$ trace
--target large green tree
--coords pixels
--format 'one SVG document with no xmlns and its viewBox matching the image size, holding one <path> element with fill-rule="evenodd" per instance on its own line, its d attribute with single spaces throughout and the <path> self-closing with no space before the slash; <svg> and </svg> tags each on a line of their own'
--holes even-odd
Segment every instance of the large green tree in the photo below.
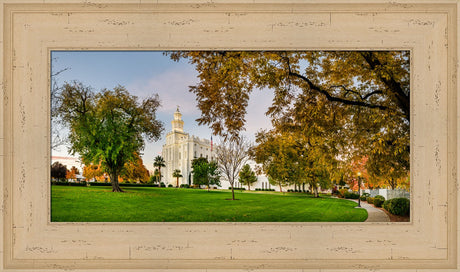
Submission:
<svg viewBox="0 0 460 272">
<path fill-rule="evenodd" d="M 140 152 L 144 146 L 144 138 L 150 141 L 159 139 L 163 130 L 163 124 L 156 117 L 156 111 L 160 104 L 158 95 L 142 100 L 131 94 L 122 86 L 115 87 L 112 91 L 105 89 L 99 92 L 95 92 L 89 87 L 77 82 L 64 84 L 58 97 L 58 104 L 56 112 L 69 129 L 70 152 L 80 154 L 85 164 L 101 164 L 110 177 L 113 192 L 122 192 L 118 182 L 118 178 L 126 163 L 134 160 L 136 152 Z"/>
<path fill-rule="evenodd" d="M 291 185 L 298 181 L 302 175 L 301 168 L 298 163 L 298 157 L 292 141 L 292 138 L 285 135 L 278 134 L 273 131 L 267 131 L 269 132 L 262 131 L 257 134 L 256 139 L 256 145 L 252 148 L 250 153 L 257 163 L 261 163 L 263 172 L 268 176 L 269 182 L 273 185 L 279 186 L 280 192 L 282 192 L 282 187 Z"/>
<path fill-rule="evenodd" d="M 334 133 L 337 137 L 335 141 L 329 139 L 326 146 L 333 151 L 338 150 L 343 160 L 358 156 L 369 155 L 371 160 L 382 161 L 381 150 L 393 150 L 384 155 L 385 160 L 398 161 L 399 170 L 406 173 L 409 167 L 410 77 L 410 58 L 409 51 L 233 51 L 169 52 L 172 59 L 177 60 L 185 57 L 198 71 L 199 82 L 189 89 L 196 95 L 201 115 L 197 122 L 211 127 L 214 134 L 235 137 L 244 129 L 245 119 L 250 93 L 255 89 L 270 90 L 274 92 L 273 104 L 267 110 L 266 114 L 270 116 L 275 127 L 293 123 L 297 126 L 313 128 L 302 132 L 307 139 L 311 138 L 309 133 Z M 308 116 L 318 117 L 319 113 L 326 116 L 316 121 Z"/>
<path fill-rule="evenodd" d="M 283 186 L 309 184 L 311 191 L 318 197 L 318 188 L 326 189 L 331 187 L 331 181 L 330 177 L 336 166 L 337 162 L 335 158 L 336 153 L 328 145 L 328 137 L 314 134 L 311 130 L 307 131 L 303 128 L 299 132 L 295 127 L 291 127 L 291 129 L 278 131 L 275 129 L 268 131 L 259 132 L 256 137 L 256 145 L 251 151 L 251 155 L 257 163 L 260 163 L 264 172 L 270 178 L 272 185 L 278 185 L 281 192 Z M 309 137 L 305 137 L 308 131 Z"/>
</svg>

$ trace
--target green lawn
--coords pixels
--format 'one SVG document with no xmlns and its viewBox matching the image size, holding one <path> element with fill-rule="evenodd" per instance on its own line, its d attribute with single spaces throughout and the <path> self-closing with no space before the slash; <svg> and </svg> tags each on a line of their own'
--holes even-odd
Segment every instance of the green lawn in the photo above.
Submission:
<svg viewBox="0 0 460 272">
<path fill-rule="evenodd" d="M 294 193 L 252 192 L 238 191 L 234 192 L 238 200 L 231 201 L 231 192 L 227 190 L 210 191 L 195 189 L 158 188 L 145 187 L 141 188 L 125 187 L 125 193 L 112 193 L 110 187 L 86 187 L 52 186 L 51 217 L 51 222 L 355 222 L 364 221 L 367 217 L 367 211 L 363 209 L 355 209 L 356 203 L 347 200 L 324 197 L 316 199 L 304 194 Z"/>
</svg>

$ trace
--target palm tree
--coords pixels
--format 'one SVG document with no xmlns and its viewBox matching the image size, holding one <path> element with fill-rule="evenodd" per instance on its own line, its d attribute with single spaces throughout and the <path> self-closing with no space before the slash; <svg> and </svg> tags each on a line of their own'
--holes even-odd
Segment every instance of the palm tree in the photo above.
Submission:
<svg viewBox="0 0 460 272">
<path fill-rule="evenodd" d="M 159 155 L 155 157 L 154 160 L 153 166 L 156 167 L 157 167 L 159 175 L 159 181 L 158 179 L 159 185 L 160 188 L 161 186 L 161 167 L 165 167 L 165 160 Z"/>
<path fill-rule="evenodd" d="M 181 174 L 179 169 L 175 169 L 173 172 L 172 176 L 175 177 L 176 177 L 176 187 L 179 187 L 179 178 L 184 176 L 181 175 Z"/>
</svg>

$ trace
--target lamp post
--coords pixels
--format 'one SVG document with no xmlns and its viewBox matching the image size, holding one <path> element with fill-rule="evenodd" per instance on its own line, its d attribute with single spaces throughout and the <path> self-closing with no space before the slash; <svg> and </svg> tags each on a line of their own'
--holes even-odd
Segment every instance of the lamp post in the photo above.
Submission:
<svg viewBox="0 0 460 272">
<path fill-rule="evenodd" d="M 358 179 L 357 177 L 358 189 L 358 196 L 359 194 L 358 201 L 358 207 L 361 207 L 360 202 L 361 201 L 360 198 L 361 194 L 360 196 L 360 186 L 361 172 L 359 172 L 357 173 Z"/>
</svg>

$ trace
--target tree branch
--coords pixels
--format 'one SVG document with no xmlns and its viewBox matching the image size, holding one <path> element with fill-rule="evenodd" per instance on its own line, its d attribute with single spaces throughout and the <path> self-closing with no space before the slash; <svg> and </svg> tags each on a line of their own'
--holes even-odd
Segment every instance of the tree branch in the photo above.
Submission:
<svg viewBox="0 0 460 272">
<path fill-rule="evenodd" d="M 352 105 L 365 107 L 370 108 L 377 108 L 381 110 L 387 110 L 388 108 L 387 106 L 379 105 L 372 104 L 361 101 L 357 101 L 344 99 L 339 97 L 332 96 L 329 92 L 320 87 L 315 84 L 305 76 L 302 75 L 292 71 L 290 65 L 290 61 L 288 57 L 282 57 L 286 62 L 286 63 L 288 70 L 289 75 L 292 76 L 296 77 L 306 82 L 310 88 L 311 89 L 320 93 L 324 95 L 329 101 L 342 103 L 348 105 Z M 345 89 L 345 90 L 355 92 L 347 89 L 343 86 L 341 87 Z"/>
<path fill-rule="evenodd" d="M 334 102 L 339 102 L 344 104 L 349 105 L 361 106 L 369 108 L 377 108 L 381 110 L 387 110 L 388 108 L 387 106 L 379 105 L 372 104 L 361 101 L 359 101 L 349 100 L 338 97 L 333 96 L 328 92 L 320 87 L 316 85 L 312 82 L 306 77 L 297 73 L 293 72 L 289 70 L 289 75 L 299 78 L 306 82 L 312 90 L 316 91 L 324 95 L 329 101 Z"/>
<path fill-rule="evenodd" d="M 410 120 L 410 95 L 405 93 L 400 83 L 394 79 L 394 77 L 391 73 L 387 72 L 388 78 L 380 74 L 378 76 L 379 78 L 387 87 L 394 95 L 397 101 L 396 101 L 400 107 L 402 109 L 407 120 Z M 376 70 L 383 65 L 378 58 L 372 53 L 374 52 L 362 51 L 361 54 L 372 70 Z"/>
</svg>

